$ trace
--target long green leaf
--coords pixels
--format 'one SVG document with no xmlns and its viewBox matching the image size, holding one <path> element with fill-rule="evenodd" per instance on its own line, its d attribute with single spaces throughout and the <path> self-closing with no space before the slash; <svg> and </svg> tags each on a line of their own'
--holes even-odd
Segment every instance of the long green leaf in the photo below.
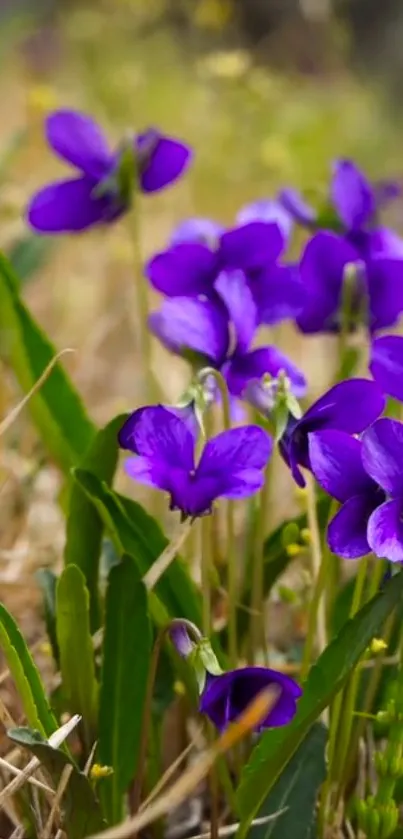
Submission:
<svg viewBox="0 0 403 839">
<path fill-rule="evenodd" d="M 326 776 L 325 748 L 327 737 L 327 729 L 320 723 L 316 722 L 275 784 L 259 813 L 259 817 L 285 810 L 276 820 L 271 821 L 267 824 L 254 827 L 250 834 L 255 839 L 283 839 L 287 837 L 294 839 L 308 839 L 315 819 L 315 810 L 318 791 Z"/>
<path fill-rule="evenodd" d="M 103 783 L 102 797 L 108 821 L 114 823 L 122 818 L 123 796 L 135 774 L 139 750 L 144 705 L 151 652 L 151 628 L 147 607 L 147 592 L 131 557 L 124 557 L 121 563 L 111 569 L 106 598 L 106 608 L 99 718 L 99 759 L 103 765 L 113 766 L 114 773 Z"/>
<path fill-rule="evenodd" d="M 283 728 L 266 731 L 253 752 L 250 760 L 243 770 L 237 795 L 239 810 L 242 819 L 238 836 L 244 838 L 253 819 L 279 776 L 315 721 L 341 688 L 361 658 L 372 638 L 377 635 L 389 614 L 403 599 L 403 572 L 400 572 L 384 586 L 384 590 L 361 609 L 355 617 L 347 622 L 339 634 L 326 649 L 309 672 L 302 697 L 299 701 L 297 714 L 291 724 Z"/>
<path fill-rule="evenodd" d="M 74 563 L 83 572 L 90 597 L 90 622 L 92 633 L 100 626 L 100 612 L 98 578 L 99 574 L 99 564 L 104 528 L 104 523 L 99 513 L 78 482 L 74 481 L 71 489 L 67 522 L 66 544 L 64 555 L 65 564 Z M 111 484 L 116 468 L 118 457 L 118 432 L 126 416 L 117 416 L 97 433 L 81 463 L 82 468 L 94 474 L 101 480 L 105 481 L 107 485 Z"/>
<path fill-rule="evenodd" d="M 21 284 L 25 284 L 34 277 L 37 272 L 47 260 L 54 245 L 54 239 L 51 237 L 38 236 L 33 234 L 27 234 L 14 242 L 8 252 L 8 257 L 13 269 Z"/>
<path fill-rule="evenodd" d="M 169 543 L 157 523 L 139 504 L 112 491 L 94 475 L 78 468 L 74 473 L 75 478 L 97 508 L 119 552 L 128 554 L 134 558 L 140 574 L 144 575 Z M 177 556 L 155 586 L 155 593 L 170 617 L 184 617 L 199 625 L 201 617 L 201 600 L 189 573 L 181 559 Z"/>
<path fill-rule="evenodd" d="M 48 737 L 57 729 L 58 725 L 51 711 L 39 673 L 23 637 L 16 623 L 3 604 L 0 604 L 0 645 L 3 650 L 11 674 L 15 682 L 25 715 L 30 725 L 36 728 Z"/>
<path fill-rule="evenodd" d="M 71 772 L 68 783 L 62 798 L 63 826 L 65 832 L 69 839 L 81 839 L 105 829 L 106 825 L 103 819 L 100 807 L 88 778 L 81 772 L 77 768 L 69 756 L 60 749 L 54 748 L 44 741 L 40 734 L 27 728 L 22 727 L 8 730 L 8 737 L 17 744 L 25 748 L 31 753 L 38 758 L 52 780 L 53 788 L 57 790 L 63 772 L 66 766 L 71 766 Z"/>
<path fill-rule="evenodd" d="M 70 711 L 81 715 L 83 719 L 83 728 L 86 734 L 87 746 L 91 746 L 96 734 L 98 695 L 98 688 L 95 676 L 94 651 L 90 632 L 89 611 L 89 596 L 84 576 L 77 566 L 70 564 L 63 571 L 56 586 L 56 625 L 63 690 Z"/>
<path fill-rule="evenodd" d="M 52 650 L 53 658 L 58 668 L 59 666 L 59 652 L 56 631 L 56 593 L 57 577 L 52 570 L 48 568 L 38 570 L 35 575 L 42 592 L 43 602 L 43 610 L 46 627 L 49 640 Z"/>
<path fill-rule="evenodd" d="M 95 432 L 95 428 L 86 413 L 80 398 L 60 363 L 57 363 L 48 379 L 39 391 L 30 399 L 29 407 L 44 444 L 57 463 L 66 471 L 79 462 L 87 450 Z M 23 390 L 29 391 L 56 354 L 56 350 L 43 331 L 35 321 L 19 295 L 18 281 L 9 262 L 4 255 L 0 254 L 0 354 L 11 366 Z"/>
</svg>

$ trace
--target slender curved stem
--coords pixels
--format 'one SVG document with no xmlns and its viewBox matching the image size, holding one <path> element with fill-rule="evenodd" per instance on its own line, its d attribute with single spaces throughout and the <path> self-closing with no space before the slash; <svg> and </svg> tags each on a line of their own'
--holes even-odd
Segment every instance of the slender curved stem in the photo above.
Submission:
<svg viewBox="0 0 403 839">
<path fill-rule="evenodd" d="M 228 595 L 229 605 L 228 626 L 229 658 L 231 667 L 236 667 L 238 658 L 237 629 L 237 618 L 236 609 L 238 597 L 237 565 L 236 561 L 235 538 L 234 502 L 228 498 L 226 509 L 227 553 L 228 581 Z M 199 374 L 199 380 L 203 382 L 208 377 L 213 377 L 220 392 L 222 408 L 224 430 L 230 430 L 231 426 L 231 410 L 229 394 L 225 379 L 219 371 L 209 367 L 203 369 Z"/>
<path fill-rule="evenodd" d="M 322 596 L 326 579 L 326 559 L 327 555 L 322 549 L 319 521 L 318 521 L 314 479 L 309 472 L 306 477 L 307 492 L 306 496 L 307 502 L 307 520 L 311 543 L 311 566 L 314 589 L 309 611 L 308 628 L 303 657 L 301 672 L 301 680 L 305 679 L 310 666 L 315 639 L 319 654 L 325 649 L 327 641 L 326 614 L 325 603 Z"/>
<path fill-rule="evenodd" d="M 262 644 L 266 667 L 268 665 L 268 652 L 266 638 L 266 625 L 264 609 L 264 544 L 267 525 L 267 513 L 270 489 L 270 482 L 272 467 L 272 460 L 270 459 L 266 467 L 264 484 L 258 498 L 258 506 L 252 577 L 251 606 L 252 610 L 250 629 L 250 663 L 254 665 L 260 642 Z"/>
<path fill-rule="evenodd" d="M 142 382 L 143 398 L 151 402 L 156 386 L 152 370 L 151 336 L 148 326 L 149 309 L 147 284 L 144 277 L 139 219 L 137 204 L 139 197 L 135 196 L 132 209 L 129 216 L 129 234 L 132 245 L 134 276 L 134 302 L 135 310 L 134 314 L 136 325 Z"/>
</svg>

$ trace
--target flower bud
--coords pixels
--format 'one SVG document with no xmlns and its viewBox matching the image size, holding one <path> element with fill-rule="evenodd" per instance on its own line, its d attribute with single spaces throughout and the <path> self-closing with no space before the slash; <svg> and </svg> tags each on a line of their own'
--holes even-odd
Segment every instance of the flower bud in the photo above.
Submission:
<svg viewBox="0 0 403 839">
<path fill-rule="evenodd" d="M 369 650 L 372 655 L 376 655 L 386 650 L 388 645 L 383 639 L 377 638 L 373 638 L 369 646 Z"/>
<path fill-rule="evenodd" d="M 380 839 L 388 839 L 394 832 L 397 826 L 399 818 L 399 811 L 395 802 L 392 800 L 382 806 L 380 810 Z"/>
</svg>

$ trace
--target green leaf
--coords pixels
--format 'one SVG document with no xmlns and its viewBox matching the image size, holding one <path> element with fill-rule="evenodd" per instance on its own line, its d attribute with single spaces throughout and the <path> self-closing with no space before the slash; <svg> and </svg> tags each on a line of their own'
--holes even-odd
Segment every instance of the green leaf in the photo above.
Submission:
<svg viewBox="0 0 403 839">
<path fill-rule="evenodd" d="M 103 819 L 100 807 L 88 778 L 81 772 L 77 768 L 69 756 L 62 749 L 53 748 L 45 741 L 37 731 L 33 731 L 28 728 L 21 727 L 8 730 L 8 737 L 17 744 L 25 748 L 31 753 L 38 758 L 52 780 L 53 788 L 57 789 L 63 772 L 66 766 L 72 766 L 71 774 L 62 799 L 63 823 L 63 828 L 70 839 L 81 839 L 105 829 L 106 825 Z"/>
<path fill-rule="evenodd" d="M 286 811 L 276 819 L 268 823 L 253 828 L 251 832 L 253 839 L 283 839 L 287 837 L 294 839 L 308 839 L 312 827 L 314 823 L 316 802 L 318 790 L 326 776 L 325 748 L 327 739 L 327 729 L 320 723 L 316 722 L 275 784 L 259 813 L 259 817 L 273 814 L 283 809 Z"/>
<path fill-rule="evenodd" d="M 53 655 L 56 665 L 59 666 L 59 651 L 56 632 L 56 591 L 57 577 L 52 570 L 46 568 L 38 570 L 35 575 L 41 589 L 43 597 L 43 609 L 47 632 Z"/>
<path fill-rule="evenodd" d="M 83 573 L 90 596 L 90 618 L 91 632 L 95 632 L 100 626 L 99 581 L 99 565 L 104 527 L 104 523 L 99 513 L 78 482 L 74 481 L 71 489 L 67 522 L 66 544 L 64 554 L 65 565 L 73 563 L 80 568 Z M 110 485 L 116 469 L 118 457 L 118 432 L 126 416 L 117 416 L 97 433 L 80 465 L 84 469 L 92 473 Z"/>
<path fill-rule="evenodd" d="M 8 257 L 13 269 L 21 284 L 26 284 L 42 266 L 46 262 L 51 250 L 54 245 L 54 240 L 50 237 L 28 234 L 14 242 L 8 253 Z"/>
<path fill-rule="evenodd" d="M 23 637 L 16 623 L 4 605 L 0 603 L 0 645 L 6 658 L 7 664 L 16 685 L 26 718 L 31 726 L 37 729 L 46 736 L 50 736 L 58 727 L 57 722 L 51 711 L 39 673 Z"/>
<path fill-rule="evenodd" d="M 113 767 L 114 774 L 104 780 L 101 793 L 108 822 L 115 823 L 122 818 L 123 796 L 135 775 L 139 751 L 144 705 L 151 654 L 151 642 L 152 636 L 147 607 L 147 593 L 132 558 L 127 556 L 111 570 L 107 589 L 99 720 L 99 744 L 98 749 L 99 761 L 104 765 Z"/>
<path fill-rule="evenodd" d="M 60 665 L 63 690 L 70 711 L 81 715 L 83 719 L 83 729 L 85 733 L 86 744 L 89 749 L 96 738 L 98 706 L 98 687 L 95 676 L 94 653 L 89 620 L 89 595 L 82 572 L 77 566 L 70 564 L 63 571 L 57 583 L 56 592 L 57 637 L 60 654 Z"/>
<path fill-rule="evenodd" d="M 29 408 L 44 444 L 57 463 L 66 471 L 78 463 L 87 450 L 95 432 L 95 428 L 86 413 L 80 398 L 60 363 L 57 363 L 45 383 L 29 402 Z M 29 391 L 47 366 L 56 354 L 55 348 L 33 318 L 19 295 L 18 280 L 5 256 L 0 253 L 0 331 L 1 337 L 0 356 L 10 364 L 24 392 Z"/>
<path fill-rule="evenodd" d="M 253 752 L 250 760 L 243 770 L 237 795 L 239 811 L 242 819 L 238 833 L 238 837 L 244 837 L 252 821 L 273 785 L 315 721 L 342 687 L 361 658 L 372 638 L 377 635 L 389 614 L 403 599 L 403 572 L 400 572 L 386 584 L 383 591 L 365 605 L 354 618 L 348 621 L 339 634 L 325 650 L 311 669 L 305 682 L 303 694 L 298 703 L 297 713 L 291 724 L 285 727 L 265 732 Z"/>
<path fill-rule="evenodd" d="M 121 555 L 125 553 L 132 556 L 142 577 L 145 574 L 165 548 L 168 542 L 158 524 L 144 509 L 141 505 L 112 491 L 94 475 L 78 468 L 74 473 L 74 477 L 95 505 L 103 520 L 109 533 Z M 201 600 L 194 583 L 183 561 L 178 556 L 171 564 L 156 585 L 153 594 L 157 596 L 166 613 L 172 617 L 184 617 L 199 625 L 201 618 Z M 154 595 L 151 599 L 153 603 L 153 612 L 159 608 Z"/>
</svg>

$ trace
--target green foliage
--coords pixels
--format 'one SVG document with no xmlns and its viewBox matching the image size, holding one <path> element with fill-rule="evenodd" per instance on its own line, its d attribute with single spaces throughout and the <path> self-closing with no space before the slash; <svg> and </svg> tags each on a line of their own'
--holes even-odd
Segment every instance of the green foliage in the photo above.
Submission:
<svg viewBox="0 0 403 839">
<path fill-rule="evenodd" d="M 40 236 L 28 234 L 19 239 L 13 244 L 8 253 L 8 257 L 16 276 L 21 284 L 26 284 L 36 273 L 46 261 L 54 244 L 53 238 L 49 237 Z"/>
<path fill-rule="evenodd" d="M 139 572 L 143 576 L 169 543 L 157 522 L 147 513 L 141 505 L 114 492 L 94 475 L 78 468 L 74 473 L 76 480 L 92 501 L 102 518 L 109 533 L 121 555 L 125 553 L 133 557 Z M 154 592 L 158 599 L 152 597 L 152 607 L 155 618 L 166 624 L 167 616 L 184 617 L 199 625 L 201 617 L 201 599 L 186 567 L 178 556 L 156 584 Z"/>
<path fill-rule="evenodd" d="M 312 827 L 314 823 L 317 794 L 320 787 L 326 776 L 325 749 L 327 738 L 327 731 L 324 725 L 316 722 L 303 741 L 272 789 L 259 813 L 259 817 L 272 814 L 284 809 L 284 813 L 274 820 L 265 825 L 254 827 L 251 831 L 252 839 L 283 839 L 287 837 L 294 839 L 308 839 Z"/>
<path fill-rule="evenodd" d="M 42 592 L 44 617 L 49 641 L 51 645 L 53 657 L 57 666 L 59 663 L 59 652 L 56 629 L 56 594 L 57 576 L 48 567 L 40 570 L 36 573 L 36 577 Z"/>
<path fill-rule="evenodd" d="M 48 379 L 30 401 L 29 407 L 43 443 L 51 455 L 63 470 L 67 471 L 79 462 L 87 450 L 95 431 L 94 427 L 87 415 L 81 400 L 60 363 L 57 362 Z M 56 349 L 35 321 L 20 296 L 18 287 L 19 283 L 10 264 L 4 255 L 0 254 L 0 357 L 10 364 L 24 392 L 28 392 L 32 387 L 56 354 Z"/>
<path fill-rule="evenodd" d="M 82 571 L 75 565 L 69 564 L 63 571 L 56 586 L 56 624 L 63 691 L 70 711 L 81 715 L 83 719 L 83 730 L 85 734 L 86 746 L 90 749 L 96 737 L 96 731 L 98 707 L 98 687 L 95 676 L 94 654 L 89 621 L 89 594 Z"/>
<path fill-rule="evenodd" d="M 135 776 L 140 744 L 144 704 L 151 653 L 151 627 L 148 615 L 147 593 L 133 559 L 127 556 L 110 571 L 106 600 L 105 627 L 100 698 L 98 755 L 100 764 L 113 767 L 113 774 L 103 782 L 101 795 L 108 821 L 112 824 L 122 818 L 123 795 Z"/>
<path fill-rule="evenodd" d="M 66 542 L 64 557 L 65 564 L 74 563 L 83 572 L 90 597 L 90 617 L 91 631 L 95 632 L 100 624 L 99 581 L 99 564 L 104 528 L 103 520 L 92 502 L 76 480 L 71 488 L 67 521 Z M 108 485 L 111 484 L 116 469 L 118 458 L 118 432 L 125 418 L 124 416 L 117 416 L 97 433 L 80 464 L 82 468 L 91 472 Z"/>
<path fill-rule="evenodd" d="M 70 839 L 82 839 L 105 828 L 100 807 L 88 778 L 78 770 L 71 758 L 61 749 L 53 748 L 44 740 L 38 732 L 25 727 L 9 729 L 7 734 L 14 743 L 23 747 L 39 759 L 49 775 L 53 784 L 53 788 L 57 789 L 66 766 L 71 766 L 71 773 L 63 797 L 63 828 Z"/>
<path fill-rule="evenodd" d="M 39 673 L 21 633 L 14 620 L 3 604 L 0 604 L 0 644 L 6 659 L 8 667 L 16 685 L 23 707 L 25 715 L 30 725 L 46 736 L 50 736 L 57 728 L 57 723 L 51 711 Z"/>
<path fill-rule="evenodd" d="M 338 635 L 324 651 L 310 671 L 304 687 L 303 695 L 299 701 L 297 714 L 291 724 L 281 729 L 266 731 L 253 752 L 250 760 L 243 770 L 237 798 L 242 819 L 238 835 L 243 838 L 246 834 L 251 822 L 277 779 L 316 720 L 338 692 L 356 666 L 371 640 L 380 630 L 389 614 L 403 600 L 403 571 L 386 584 L 383 591 L 362 608 L 355 617 L 347 622 Z"/>
</svg>

